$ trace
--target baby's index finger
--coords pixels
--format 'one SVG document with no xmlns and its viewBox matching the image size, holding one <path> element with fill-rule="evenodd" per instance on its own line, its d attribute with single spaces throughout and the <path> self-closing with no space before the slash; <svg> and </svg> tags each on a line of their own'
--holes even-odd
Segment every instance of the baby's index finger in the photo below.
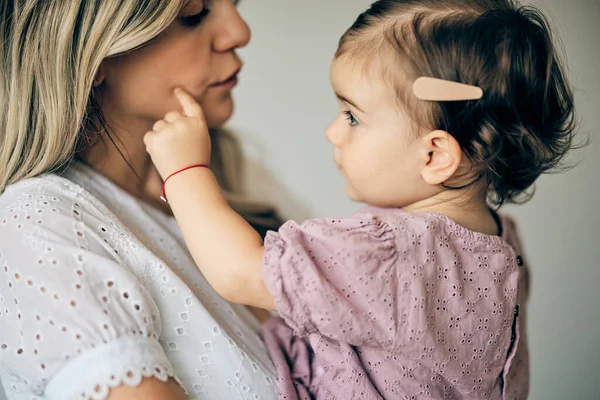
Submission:
<svg viewBox="0 0 600 400">
<path fill-rule="evenodd" d="M 191 95 L 182 89 L 177 87 L 174 92 L 174 93 L 182 107 L 185 115 L 189 117 L 198 117 L 203 118 L 203 114 L 200 106 Z"/>
</svg>

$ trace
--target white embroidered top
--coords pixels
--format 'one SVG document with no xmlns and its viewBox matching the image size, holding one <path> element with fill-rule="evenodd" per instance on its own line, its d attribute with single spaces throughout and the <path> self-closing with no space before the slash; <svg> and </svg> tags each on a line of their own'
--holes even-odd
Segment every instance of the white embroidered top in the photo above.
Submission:
<svg viewBox="0 0 600 400">
<path fill-rule="evenodd" d="M 198 270 L 186 249 L 175 220 L 133 197 L 87 166 L 75 162 L 62 176 L 47 175 L 13 184 L 0 197 L 0 375 L 9 400 L 57 399 L 106 399 L 110 388 L 123 384 L 137 385 L 143 377 L 155 377 L 164 380 L 173 375 L 192 399 L 233 399 L 266 400 L 275 398 L 274 370 L 258 334 L 258 323 L 245 308 L 226 302 L 215 293 Z"/>
</svg>

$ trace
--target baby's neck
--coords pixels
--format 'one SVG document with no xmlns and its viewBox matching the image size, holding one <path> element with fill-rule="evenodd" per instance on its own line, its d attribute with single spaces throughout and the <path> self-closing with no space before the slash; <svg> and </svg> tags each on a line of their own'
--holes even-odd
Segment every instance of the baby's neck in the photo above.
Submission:
<svg viewBox="0 0 600 400">
<path fill-rule="evenodd" d="M 485 199 L 471 196 L 465 192 L 447 190 L 431 198 L 425 199 L 404 207 L 403 210 L 413 213 L 420 213 L 424 212 L 437 213 L 441 214 L 449 218 L 458 224 L 472 231 L 492 235 L 498 235 L 500 228 L 492 211 L 485 202 Z"/>
</svg>

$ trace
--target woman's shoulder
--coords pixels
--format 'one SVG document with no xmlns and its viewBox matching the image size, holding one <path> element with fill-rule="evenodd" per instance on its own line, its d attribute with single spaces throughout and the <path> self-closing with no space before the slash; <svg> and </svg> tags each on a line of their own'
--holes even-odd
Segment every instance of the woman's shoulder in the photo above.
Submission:
<svg viewBox="0 0 600 400">
<path fill-rule="evenodd" d="M 98 232 L 104 225 L 119 226 L 118 221 L 104 205 L 82 187 L 74 182 L 56 174 L 48 174 L 37 177 L 26 179 L 11 185 L 0 195 L 0 231 L 4 231 L 2 236 L 13 242 L 19 239 L 37 232 L 45 235 L 58 236 L 70 242 L 77 241 L 77 235 L 82 238 L 83 232 L 78 233 L 78 230 L 91 229 Z"/>
<path fill-rule="evenodd" d="M 68 211 L 69 214 L 73 213 L 73 208 L 83 208 L 98 215 L 103 215 L 101 211 L 85 190 L 74 182 L 55 174 L 46 174 L 38 177 L 26 179 L 8 186 L 0 196 L 0 221 L 7 219 L 17 220 L 21 216 L 25 217 L 25 221 L 33 220 L 35 222 L 35 216 L 61 215 Z"/>
<path fill-rule="evenodd" d="M 23 274 L 27 273 L 50 280 L 58 280 L 64 265 L 72 265 L 73 258 L 83 267 L 85 263 L 80 260 L 94 258 L 94 265 L 109 265 L 102 274 L 108 274 L 110 269 L 117 269 L 123 264 L 120 249 L 110 238 L 124 235 L 116 234 L 124 231 L 116 218 L 80 186 L 69 180 L 53 174 L 49 174 L 21 181 L 8 187 L 0 197 L 0 258 L 5 264 L 20 265 Z M 51 269 L 38 269 L 39 265 L 52 265 Z M 84 268 L 78 273 L 84 273 Z"/>
<path fill-rule="evenodd" d="M 114 216 L 97 200 L 76 183 L 55 174 L 49 174 L 24 180 L 10 186 L 0 196 L 0 259 L 6 264 L 18 265 L 22 271 L 50 279 L 58 279 L 64 266 L 71 265 L 75 258 L 81 268 L 85 265 L 84 259 L 94 258 L 94 265 L 99 264 L 103 265 L 114 264 L 113 269 L 124 264 L 117 245 L 109 239 L 125 231 Z M 39 265 L 51 265 L 50 269 L 39 269 Z"/>
</svg>

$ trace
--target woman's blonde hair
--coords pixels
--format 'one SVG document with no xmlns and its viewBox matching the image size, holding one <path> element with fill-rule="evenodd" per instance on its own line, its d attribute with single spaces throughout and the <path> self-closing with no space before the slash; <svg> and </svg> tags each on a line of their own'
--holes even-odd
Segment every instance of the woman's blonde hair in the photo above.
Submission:
<svg viewBox="0 0 600 400">
<path fill-rule="evenodd" d="M 98 117 L 93 91 L 94 78 L 103 59 L 136 49 L 155 38 L 169 26 L 178 14 L 185 0 L 124 0 L 116 1 L 88 0 L 50 1 L 28 0 L 3 0 L 0 5 L 0 195 L 9 184 L 46 173 L 59 171 L 70 163 L 79 149 L 91 121 Z M 215 134 L 213 146 L 216 154 L 214 166 L 226 192 L 230 194 L 239 212 L 251 219 L 253 215 L 273 214 L 271 208 L 251 203 L 241 197 L 238 162 L 240 154 L 236 142 L 228 135 Z M 273 227 L 277 225 L 275 218 L 270 220 Z"/>
<path fill-rule="evenodd" d="M 9 185 L 23 179 L 58 170 L 73 158 L 79 138 L 86 123 L 94 111 L 90 107 L 94 78 L 103 59 L 135 49 L 158 35 L 168 27 L 180 10 L 180 1 L 144 0 L 104 1 L 71 0 L 67 1 L 10 0 L 2 2 L 0 13 L 0 50 L 2 54 L 0 61 L 0 130 L 2 137 L 0 145 L 0 193 Z"/>
</svg>

